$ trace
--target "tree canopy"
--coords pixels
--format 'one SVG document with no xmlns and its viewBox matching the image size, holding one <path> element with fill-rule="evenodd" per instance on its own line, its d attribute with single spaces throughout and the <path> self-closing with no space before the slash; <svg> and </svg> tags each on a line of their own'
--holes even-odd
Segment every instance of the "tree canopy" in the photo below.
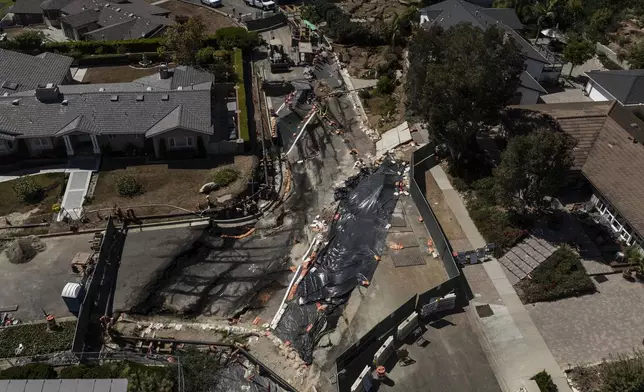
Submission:
<svg viewBox="0 0 644 392">
<path fill-rule="evenodd" d="M 470 164 L 477 151 L 476 133 L 486 127 L 498 123 L 500 109 L 511 100 L 520 84 L 520 76 L 524 69 L 524 55 L 513 39 L 507 39 L 504 31 L 492 26 L 485 31 L 466 23 L 462 23 L 445 30 L 438 26 L 433 26 L 428 29 L 418 29 L 411 41 L 409 60 L 410 64 L 407 80 L 408 106 L 411 111 L 421 116 L 428 126 L 430 136 L 436 143 L 445 143 L 450 151 L 453 168 L 460 171 Z"/>
<path fill-rule="evenodd" d="M 203 46 L 205 35 L 205 25 L 200 17 L 192 17 L 184 23 L 178 23 L 168 28 L 165 33 L 162 46 L 159 48 L 161 52 L 172 52 L 173 61 L 178 64 L 185 65 L 193 65 L 197 64 L 197 55 L 199 51 Z"/>
<path fill-rule="evenodd" d="M 632 45 L 626 58 L 629 64 L 631 69 L 640 69 L 644 68 L 644 41 L 640 41 L 638 44 Z"/>
<path fill-rule="evenodd" d="M 494 172 L 495 190 L 500 202 L 507 208 L 523 211 L 527 208 L 533 208 L 540 209 L 544 207 L 544 197 L 554 195 L 565 182 L 565 174 L 572 166 L 574 162 L 572 150 L 576 144 L 575 140 L 563 132 L 547 130 L 540 130 L 525 135 L 517 136 L 511 139 L 506 150 L 502 153 L 501 162 Z"/>
<path fill-rule="evenodd" d="M 591 59 L 595 54 L 595 46 L 592 42 L 585 40 L 570 39 L 565 48 L 564 49 L 563 56 L 564 60 L 571 63 L 570 73 L 572 73 L 573 68 L 582 64 Z"/>
</svg>

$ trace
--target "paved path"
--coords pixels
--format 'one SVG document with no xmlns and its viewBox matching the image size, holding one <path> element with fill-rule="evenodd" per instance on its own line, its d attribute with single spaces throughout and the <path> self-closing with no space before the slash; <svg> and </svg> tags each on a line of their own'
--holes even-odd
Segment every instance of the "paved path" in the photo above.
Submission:
<svg viewBox="0 0 644 392">
<path fill-rule="evenodd" d="M 83 204 L 85 197 L 87 194 L 91 178 L 92 172 L 88 170 L 79 170 L 71 173 L 66 187 L 61 206 L 61 211 L 58 217 L 58 221 L 62 220 L 64 216 L 68 216 L 74 220 L 78 220 L 82 217 Z"/>
<path fill-rule="evenodd" d="M 571 392 L 563 372 L 515 291 L 504 272 L 501 265 L 495 258 L 480 265 L 468 266 L 463 270 L 475 296 L 467 310 L 472 323 L 479 328 L 479 339 L 486 352 L 503 390 L 507 392 L 515 392 L 524 385 L 523 381 L 545 369 L 552 377 L 560 392 Z M 476 248 L 484 246 L 485 242 L 472 221 L 462 200 L 458 194 L 452 187 L 445 173 L 439 165 L 430 170 L 437 183 L 444 193 L 446 201 L 453 211 L 472 245 Z M 478 316 L 476 306 L 489 306 L 493 314 L 483 318 Z"/>
<path fill-rule="evenodd" d="M 552 302 L 537 303 L 528 307 L 528 311 L 561 367 L 595 363 L 618 353 L 632 354 L 633 350 L 642 348 L 644 316 L 644 285 L 636 282 L 629 282 L 623 279 L 621 274 L 605 275 L 608 280 L 602 283 L 595 283 L 599 292 L 594 294 L 564 299 Z"/>
</svg>

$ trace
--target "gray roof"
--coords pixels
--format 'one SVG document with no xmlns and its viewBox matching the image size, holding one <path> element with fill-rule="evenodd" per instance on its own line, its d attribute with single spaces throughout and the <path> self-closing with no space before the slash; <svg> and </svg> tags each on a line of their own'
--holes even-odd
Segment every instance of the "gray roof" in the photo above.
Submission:
<svg viewBox="0 0 644 392">
<path fill-rule="evenodd" d="M 6 93 L 8 94 L 35 89 L 39 84 L 54 83 L 60 84 L 64 81 L 69 71 L 73 58 L 52 53 L 44 53 L 37 56 L 33 56 L 8 50 L 0 49 L 0 95 Z M 16 84 L 16 88 L 12 88 L 12 84 Z"/>
<path fill-rule="evenodd" d="M 101 13 L 101 9 L 88 9 L 77 13 L 65 16 L 61 20 L 61 21 L 75 28 L 98 22 Z"/>
<path fill-rule="evenodd" d="M 59 99 L 52 102 L 42 102 L 35 98 L 35 92 L 25 93 L 10 97 L 0 97 L 0 133 L 22 137 L 59 136 L 76 131 L 98 134 L 145 134 L 152 129 L 156 135 L 183 125 L 194 131 L 209 134 L 213 133 L 211 113 L 211 88 L 164 91 L 160 90 L 148 91 L 144 89 L 137 91 L 126 89 L 117 93 L 118 87 L 109 90 L 88 92 L 92 85 L 65 86 Z M 168 118 L 174 118 L 179 107 L 179 121 L 168 121 Z M 18 104 L 13 103 L 18 98 Z"/>
<path fill-rule="evenodd" d="M 167 15 L 171 12 L 166 9 L 152 5 L 142 0 L 128 0 L 124 2 L 107 2 L 104 0 L 75 0 L 64 7 L 62 10 L 65 14 L 71 15 L 79 13 L 85 10 L 94 9 L 109 8 L 114 10 L 125 15 L 132 14 L 139 16 L 154 15 Z"/>
<path fill-rule="evenodd" d="M 530 75 L 527 71 L 523 71 L 520 78 L 522 87 L 536 91 L 537 91 L 543 94 L 547 94 L 547 91 Z"/>
<path fill-rule="evenodd" d="M 644 69 L 636 69 L 632 70 L 598 71 L 592 71 L 586 72 L 586 75 L 610 94 L 623 105 L 627 105 L 644 103 Z"/>
<path fill-rule="evenodd" d="M 174 25 L 173 21 L 164 16 L 170 14 L 168 10 L 154 6 L 142 0 L 127 0 L 117 3 L 112 3 L 95 0 L 76 0 L 62 7 L 62 12 L 67 15 L 61 19 L 73 27 L 79 27 L 94 23 L 98 26 L 84 35 L 85 37 L 95 40 L 117 40 L 147 37 L 155 34 L 165 26 Z"/>
<path fill-rule="evenodd" d="M 0 380 L 0 391 L 25 392 L 127 392 L 128 380 L 126 379 L 56 379 L 54 380 Z"/>
<path fill-rule="evenodd" d="M 419 10 L 421 14 L 427 16 L 431 23 L 435 23 L 446 29 L 461 23 L 470 23 L 475 26 L 484 29 L 490 26 L 497 26 L 513 37 L 524 53 L 527 57 L 540 62 L 549 63 L 549 61 L 527 41 L 516 32 L 515 29 L 521 29 L 523 26 L 517 16 L 513 9 L 499 8 L 484 8 L 466 1 L 460 0 L 447 0 Z"/>
<path fill-rule="evenodd" d="M 17 14 L 42 14 L 42 10 L 40 6 L 41 0 L 16 0 L 15 4 L 10 8 L 9 12 Z"/>
<path fill-rule="evenodd" d="M 43 2 L 42 2 L 40 6 L 43 10 L 60 10 L 72 2 L 74 0 L 47 0 Z"/>
<path fill-rule="evenodd" d="M 184 66 L 178 66 L 173 69 L 170 69 L 171 77 L 167 79 L 160 79 L 159 73 L 137 79 L 133 82 L 141 83 L 150 86 L 162 89 L 176 89 L 180 87 L 187 88 L 191 86 L 196 86 L 203 84 L 211 84 L 215 82 L 215 77 L 212 73 L 199 70 L 192 67 Z"/>
</svg>

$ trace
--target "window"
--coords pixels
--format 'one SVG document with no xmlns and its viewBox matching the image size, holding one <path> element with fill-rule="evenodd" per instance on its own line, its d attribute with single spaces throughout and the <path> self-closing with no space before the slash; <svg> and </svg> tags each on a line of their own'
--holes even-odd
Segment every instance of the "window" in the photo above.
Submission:
<svg viewBox="0 0 644 392">
<path fill-rule="evenodd" d="M 169 146 L 172 148 L 194 147 L 194 141 L 193 137 L 189 136 L 185 137 L 171 138 L 169 138 Z"/>
<path fill-rule="evenodd" d="M 117 135 L 111 134 L 109 134 L 108 137 L 109 140 L 112 140 L 117 138 Z"/>
<path fill-rule="evenodd" d="M 35 139 L 31 139 L 31 146 L 37 149 L 43 149 L 51 147 L 51 142 L 49 138 L 33 138 Z"/>
</svg>

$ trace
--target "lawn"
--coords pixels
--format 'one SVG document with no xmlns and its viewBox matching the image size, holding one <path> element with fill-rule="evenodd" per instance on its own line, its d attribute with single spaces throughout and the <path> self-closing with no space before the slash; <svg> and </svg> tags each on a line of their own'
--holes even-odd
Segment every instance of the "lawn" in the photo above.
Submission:
<svg viewBox="0 0 644 392">
<path fill-rule="evenodd" d="M 13 212 L 26 212 L 37 207 L 44 213 L 48 213 L 52 211 L 52 205 L 56 203 L 63 192 L 63 188 L 65 181 L 65 177 L 64 173 L 48 173 L 39 175 L 29 176 L 33 181 L 44 188 L 44 193 L 42 199 L 36 203 L 26 203 L 19 199 L 12 186 L 21 180 L 19 179 L 0 183 L 0 216 L 8 215 Z"/>
<path fill-rule="evenodd" d="M 531 279 L 527 278 L 517 284 L 518 292 L 523 301 L 527 303 L 531 303 L 547 301 L 553 301 L 565 298 L 590 294 L 596 292 L 596 287 L 588 275 L 580 260 L 579 256 L 569 248 L 564 246 L 557 250 L 531 273 Z"/>
<path fill-rule="evenodd" d="M 147 206 L 142 209 L 137 209 L 138 214 L 178 213 L 184 209 L 195 211 L 200 203 L 205 203 L 205 195 L 198 193 L 201 186 L 208 182 L 212 182 L 214 172 L 219 169 L 227 167 L 234 167 L 240 174 L 236 181 L 228 186 L 213 192 L 212 196 L 217 197 L 228 193 L 237 194 L 246 189 L 246 184 L 252 176 L 256 158 L 248 156 L 236 156 L 233 162 L 217 165 L 205 160 L 184 161 L 171 164 L 149 164 L 129 165 L 123 160 L 104 160 L 94 193 L 94 198 L 90 205 L 86 207 L 88 211 L 106 208 L 112 208 L 115 203 L 121 208 Z M 144 191 L 140 194 L 132 197 L 120 196 L 117 189 L 117 180 L 125 174 L 131 174 L 142 186 Z"/>
<path fill-rule="evenodd" d="M 175 16 L 183 16 L 190 17 L 199 15 L 205 24 L 206 28 L 205 34 L 209 35 L 214 34 L 219 29 L 225 27 L 236 27 L 236 24 L 232 22 L 229 18 L 213 11 L 207 10 L 200 6 L 188 4 L 174 0 L 170 0 L 157 6 L 169 10 L 171 13 L 169 17 L 174 20 Z"/>
<path fill-rule="evenodd" d="M 108 83 L 131 82 L 136 79 L 157 73 L 159 69 L 155 68 L 138 69 L 125 65 L 123 66 L 105 66 L 88 68 L 83 80 L 84 83 Z"/>
<path fill-rule="evenodd" d="M 75 321 L 59 322 L 59 330 L 55 331 L 48 331 L 45 323 L 31 324 L 25 324 L 0 330 L 0 358 L 15 357 L 15 350 L 19 344 L 23 344 L 24 348 L 22 352 L 17 356 L 29 356 L 70 350 L 72 345 L 76 325 Z"/>
</svg>

